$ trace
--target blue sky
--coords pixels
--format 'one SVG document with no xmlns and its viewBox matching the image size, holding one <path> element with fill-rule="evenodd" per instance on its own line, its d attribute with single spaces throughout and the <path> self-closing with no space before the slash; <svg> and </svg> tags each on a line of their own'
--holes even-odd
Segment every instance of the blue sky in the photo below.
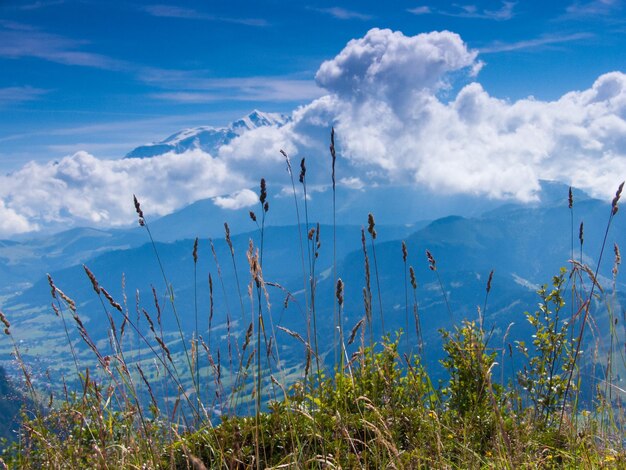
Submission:
<svg viewBox="0 0 626 470">
<path fill-rule="evenodd" d="M 169 3 L 60 0 L 20 1 L 0 1 L 0 140 L 0 170 L 14 170 L 29 160 L 45 161 L 83 149 L 107 159 L 123 155 L 138 144 L 161 139 L 180 128 L 196 125 L 222 125 L 254 108 L 287 112 L 321 94 L 313 79 L 321 62 L 336 55 L 350 39 L 361 37 L 372 27 L 389 28 L 410 35 L 444 29 L 458 33 L 470 48 L 482 51 L 479 57 L 486 64 L 480 73 L 480 83 L 492 96 L 514 100 L 532 95 L 540 99 L 556 99 L 567 91 L 587 88 L 601 73 L 626 69 L 626 14 L 622 1 L 477 1 L 473 2 L 381 1 L 328 2 L 304 1 L 216 1 Z"/>
<path fill-rule="evenodd" d="M 467 193 L 499 199 L 536 200 L 540 179 L 558 180 L 606 198 L 626 175 L 626 8 L 624 0 L 506 1 L 433 2 L 412 0 L 334 2 L 310 1 L 216 1 L 168 3 L 85 0 L 0 1 L 0 238 L 55 227 L 128 225 L 134 221 L 129 197 L 138 193 L 157 216 L 169 213 L 199 199 L 219 197 L 233 207 L 255 200 L 250 191 L 262 175 L 279 186 L 286 183 L 282 151 L 310 158 L 310 184 L 325 185 L 328 128 L 336 127 L 339 153 L 346 173 L 338 183 L 357 189 L 372 184 L 419 184 L 439 193 Z M 184 154 L 164 154 L 146 160 L 121 158 L 136 146 L 160 140 L 182 129 L 202 125 L 223 126 L 255 109 L 288 114 L 292 119 L 285 126 L 253 130 L 210 154 L 195 148 Z"/>
</svg>

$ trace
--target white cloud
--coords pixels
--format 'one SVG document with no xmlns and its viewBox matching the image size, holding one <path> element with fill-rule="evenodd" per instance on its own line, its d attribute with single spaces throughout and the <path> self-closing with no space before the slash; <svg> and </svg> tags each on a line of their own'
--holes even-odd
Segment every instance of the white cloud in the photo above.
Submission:
<svg viewBox="0 0 626 470">
<path fill-rule="evenodd" d="M 511 19 L 515 16 L 514 9 L 517 2 L 506 1 L 502 1 L 500 8 L 495 10 L 481 9 L 472 4 L 462 5 L 454 5 L 457 9 L 452 11 L 446 10 L 440 10 L 436 12 L 442 15 L 462 18 L 479 19 L 502 21 Z"/>
<path fill-rule="evenodd" d="M 339 180 L 339 184 L 346 187 L 359 190 L 364 188 L 365 186 L 364 182 L 359 178 L 357 177 L 348 177 L 346 178 L 342 178 Z"/>
<path fill-rule="evenodd" d="M 355 19 L 364 20 L 362 21 L 368 20 L 372 18 L 372 16 L 343 8 L 339 7 L 332 7 L 330 8 L 321 8 L 316 10 L 320 12 L 329 14 L 335 18 L 344 20 Z"/>
<path fill-rule="evenodd" d="M 566 17 L 583 17 L 588 18 L 591 16 L 605 16 L 613 14 L 623 8 L 623 2 L 620 0 L 593 0 L 589 1 L 575 1 L 566 7 Z"/>
<path fill-rule="evenodd" d="M 432 13 L 441 15 L 461 18 L 476 19 L 503 21 L 512 19 L 515 15 L 514 10 L 517 2 L 507 1 L 501 1 L 501 7 L 493 10 L 487 9 L 481 9 L 473 4 L 453 4 L 451 10 L 432 8 L 428 6 L 423 6 L 407 9 L 408 12 L 417 15 L 430 14 Z"/>
<path fill-rule="evenodd" d="M 449 101 L 442 100 L 436 92 L 453 74 L 468 73 L 480 62 L 457 35 L 445 32 L 406 38 L 400 33 L 372 30 L 365 38 L 350 42 L 336 58 L 323 64 L 318 73 L 318 81 L 335 95 L 314 102 L 295 114 L 292 130 L 306 129 L 314 122 L 321 126 L 334 125 L 343 158 L 349 161 L 356 177 L 426 185 L 436 191 L 481 194 L 497 198 L 514 198 L 524 201 L 535 199 L 540 179 L 555 179 L 576 185 L 598 196 L 610 196 L 626 173 L 626 75 L 618 72 L 603 75 L 587 90 L 568 93 L 556 101 L 544 102 L 529 98 L 511 103 L 492 97 L 476 82 L 467 84 Z M 390 53 L 405 46 L 411 50 L 402 54 Z M 412 70 L 418 71 L 410 81 Z"/>
<path fill-rule="evenodd" d="M 332 93 L 336 93 L 343 98 L 369 100 L 376 98 L 383 99 L 389 102 L 405 102 L 411 95 L 426 90 L 435 91 L 445 86 L 448 74 L 476 65 L 477 51 L 469 51 L 459 35 L 448 31 L 427 33 L 411 37 L 386 29 L 373 28 L 363 38 L 350 41 L 344 49 L 334 59 L 325 61 L 316 73 L 316 80 L 318 84 Z"/>
<path fill-rule="evenodd" d="M 213 202 L 218 206 L 224 209 L 236 210 L 251 206 L 259 202 L 258 195 L 249 189 L 244 189 L 227 196 L 220 196 L 213 199 Z"/>
<path fill-rule="evenodd" d="M 315 101 L 302 115 L 302 119 L 312 119 L 321 113 L 336 112 L 334 123 L 343 157 L 364 174 L 386 181 L 411 182 L 428 186 L 437 192 L 482 194 L 497 198 L 514 198 L 524 201 L 535 199 L 540 179 L 555 179 L 576 185 L 598 196 L 610 196 L 626 173 L 626 75 L 617 72 L 601 76 L 589 90 L 568 93 L 557 101 L 545 102 L 527 99 L 511 103 L 493 98 L 476 82 L 465 86 L 452 101 L 445 104 L 432 93 L 416 94 L 406 107 L 397 110 L 386 100 L 373 98 L 357 104 L 344 100 Z"/>
<path fill-rule="evenodd" d="M 36 223 L 62 225 L 84 224 L 110 226 L 128 225 L 134 221 L 132 195 L 137 193 L 147 217 L 163 215 L 201 198 L 208 198 L 235 191 L 248 184 L 242 175 L 231 170 L 221 161 L 199 151 L 192 151 L 182 154 L 167 154 L 149 159 L 101 160 L 85 152 L 80 152 L 56 162 L 41 164 L 32 162 L 12 174 L 0 177 L 0 195 L 4 212 L 13 211 L 12 223 L 16 226 L 18 232 L 34 227 Z M 18 216 L 27 221 L 31 225 L 19 224 Z"/>
<path fill-rule="evenodd" d="M 111 70 L 124 70 L 130 66 L 126 62 L 111 58 L 104 55 L 80 50 L 87 42 L 80 41 L 53 34 L 42 32 L 28 26 L 3 21 L 0 25 L 0 57 L 13 59 L 27 57 L 36 58 L 67 65 L 76 65 Z"/>
<path fill-rule="evenodd" d="M 418 15 L 429 14 L 433 12 L 429 6 L 418 6 L 420 7 L 416 7 L 412 8 L 406 10 L 413 14 Z"/>
<path fill-rule="evenodd" d="M 546 35 L 536 38 L 509 43 L 496 42 L 480 49 L 481 54 L 489 53 L 506 52 L 520 50 L 539 48 L 545 46 L 585 40 L 593 37 L 594 35 L 590 33 L 580 32 L 579 33 L 567 34 Z"/>
<path fill-rule="evenodd" d="M 215 79 L 203 79 L 188 73 L 189 80 L 165 79 L 163 83 L 181 90 L 154 93 L 150 96 L 158 99 L 183 103 L 203 103 L 228 100 L 233 101 L 257 101 L 255 102 L 310 100 L 318 97 L 323 93 L 312 80 L 302 80 L 283 77 L 258 77 Z M 143 80 L 159 85 L 159 79 L 148 74 Z"/>
<path fill-rule="evenodd" d="M 18 214 L 15 210 L 6 207 L 4 201 L 0 199 L 0 237 L 8 237 L 12 235 L 38 230 L 39 227 L 35 224 L 31 223 L 24 215 Z"/>
<path fill-rule="evenodd" d="M 238 24 L 250 26 L 268 26 L 269 23 L 266 20 L 258 18 L 243 18 L 221 17 L 204 13 L 194 9 L 181 7 L 173 5 L 149 5 L 142 8 L 146 13 L 156 17 L 196 20 L 204 20 Z"/>
<path fill-rule="evenodd" d="M 11 105 L 23 102 L 32 101 L 37 99 L 49 91 L 45 89 L 36 88 L 29 86 L 20 86 L 18 87 L 10 87 L 0 88 L 0 108 L 9 105 Z"/>
<path fill-rule="evenodd" d="M 262 175 L 278 193 L 281 185 L 288 184 L 285 161 L 279 150 L 289 153 L 295 171 L 300 158 L 306 157 L 308 188 L 327 186 L 330 178 L 329 128 L 335 126 L 338 155 L 338 182 L 351 188 L 378 184 L 419 184 L 438 192 L 466 193 L 528 201 L 536 199 L 540 179 L 555 179 L 609 199 L 626 175 L 626 73 L 614 72 L 601 75 L 588 89 L 569 92 L 556 101 L 541 101 L 529 98 L 511 102 L 491 96 L 473 76 L 481 64 L 475 51 L 470 50 L 458 35 L 446 31 L 407 37 L 398 32 L 374 29 L 361 39 L 351 41 L 334 59 L 324 62 L 317 73 L 317 81 L 329 94 L 295 110 L 289 123 L 279 128 L 267 127 L 254 129 L 229 143 L 212 156 L 196 151 L 180 155 L 169 154 L 147 159 L 101 160 L 81 151 L 56 163 L 40 164 L 31 163 L 8 177 L 0 177 L 0 213 L 10 212 L 3 232 L 28 230 L 51 223 L 119 225 L 134 221 L 131 194 L 137 193 L 147 214 L 164 214 L 202 198 L 214 198 L 214 202 L 224 208 L 238 208 L 257 199 L 247 188 L 255 187 Z M 448 85 L 455 81 L 462 84 L 454 95 Z"/>
</svg>

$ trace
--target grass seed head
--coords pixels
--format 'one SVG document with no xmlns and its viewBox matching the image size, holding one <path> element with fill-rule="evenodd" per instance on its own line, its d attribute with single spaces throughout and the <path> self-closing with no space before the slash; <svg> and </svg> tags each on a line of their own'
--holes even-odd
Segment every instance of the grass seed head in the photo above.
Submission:
<svg viewBox="0 0 626 470">
<path fill-rule="evenodd" d="M 260 183 L 260 190 L 259 199 L 262 205 L 264 205 L 266 201 L 267 195 L 266 182 L 264 178 L 261 178 Z"/>
<path fill-rule="evenodd" d="M 299 178 L 299 182 L 304 184 L 305 177 L 306 173 L 305 158 L 302 158 L 300 164 L 301 171 L 300 172 Z"/>
<path fill-rule="evenodd" d="M 429 264 L 429 269 L 433 271 L 436 271 L 436 262 L 433 256 L 429 250 L 426 250 L 426 254 Z"/>
<path fill-rule="evenodd" d="M 492 269 L 489 275 L 486 290 L 487 293 L 489 293 L 491 289 L 491 286 L 494 273 L 494 269 L 493 271 Z"/>
<path fill-rule="evenodd" d="M 375 228 L 375 222 L 374 217 L 372 213 L 368 213 L 368 231 L 374 240 L 375 239 L 376 239 L 377 234 Z"/>
<path fill-rule="evenodd" d="M 56 287 L 52 278 L 50 274 L 47 274 L 48 281 L 51 289 L 51 295 L 53 299 L 55 299 L 57 298 L 56 293 Z"/>
<path fill-rule="evenodd" d="M 579 228 L 579 241 L 582 246 L 584 242 L 584 222 L 581 222 Z"/>
<path fill-rule="evenodd" d="M 247 330 L 242 348 L 243 351 L 245 351 L 249 344 L 253 333 L 253 323 L 251 322 L 248 327 Z"/>
<path fill-rule="evenodd" d="M 231 238 L 229 225 L 225 221 L 224 225 L 225 231 L 225 238 L 227 245 L 228 245 L 231 252 L 231 255 L 234 255 L 234 250 Z"/>
<path fill-rule="evenodd" d="M 120 304 L 116 302 L 110 294 L 105 288 L 101 287 L 100 286 L 100 291 L 105 297 L 109 302 L 111 306 L 120 312 L 124 312 Z"/>
<path fill-rule="evenodd" d="M 10 335 L 9 327 L 10 329 L 10 323 L 3 312 L 1 310 L 0 312 L 0 322 L 2 322 L 3 323 L 5 327 L 4 331 L 6 335 Z"/>
<path fill-rule="evenodd" d="M 352 328 L 351 333 L 347 344 L 350 345 L 353 343 L 358 332 L 358 331 L 363 324 L 365 320 L 366 319 L 362 318 L 355 324 L 356 325 Z"/>
<path fill-rule="evenodd" d="M 329 147 L 332 159 L 332 177 L 333 191 L 335 188 L 336 181 L 335 178 L 335 166 L 336 160 L 335 141 L 334 137 L 335 133 L 333 128 L 335 127 L 331 128 L 331 140 L 330 147 Z"/>
<path fill-rule="evenodd" d="M 140 226 L 144 226 L 145 222 L 144 215 L 139 202 L 136 196 L 134 194 L 133 196 L 134 206 L 137 214 L 139 218 L 138 222 Z"/>
<path fill-rule="evenodd" d="M 573 195 L 571 186 L 569 187 L 568 198 L 568 206 L 571 210 L 573 207 Z"/>
<path fill-rule="evenodd" d="M 339 278 L 337 282 L 336 295 L 337 300 L 340 307 L 343 306 L 344 299 L 343 295 L 344 291 L 344 284 L 341 278 Z"/>
<path fill-rule="evenodd" d="M 92 284 L 92 286 L 96 294 L 100 294 L 100 287 L 98 282 L 95 276 L 91 270 L 85 265 L 83 263 L 83 267 L 86 273 Z"/>
<path fill-rule="evenodd" d="M 618 211 L 618 203 L 620 199 L 622 191 L 624 186 L 624 182 L 622 182 L 618 188 L 618 189 L 612 202 L 612 214 L 615 215 Z"/>
<path fill-rule="evenodd" d="M 320 233 L 320 226 L 319 221 L 316 225 L 315 239 L 316 245 L 316 251 L 315 255 L 317 259 L 319 253 L 318 252 L 321 246 Z"/>
<path fill-rule="evenodd" d="M 286 159 L 287 169 L 289 175 L 292 175 L 292 169 L 289 156 L 287 154 L 284 150 L 281 149 L 280 152 L 285 158 Z"/>
</svg>

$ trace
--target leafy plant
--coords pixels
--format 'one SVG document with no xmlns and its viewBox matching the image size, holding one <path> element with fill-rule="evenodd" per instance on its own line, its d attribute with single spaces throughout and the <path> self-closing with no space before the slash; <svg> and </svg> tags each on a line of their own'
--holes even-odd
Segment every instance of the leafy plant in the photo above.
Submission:
<svg viewBox="0 0 626 470">
<path fill-rule="evenodd" d="M 574 363 L 574 350 L 571 338 L 569 322 L 559 317 L 566 301 L 563 296 L 563 288 L 567 271 L 563 267 L 559 274 L 553 277 L 551 288 L 544 284 L 537 292 L 540 298 L 538 311 L 524 313 L 534 332 L 532 346 L 528 347 L 524 341 L 517 341 L 517 348 L 528 361 L 518 373 L 518 381 L 525 392 L 524 396 L 532 403 L 534 419 L 538 420 L 544 425 L 553 424 L 563 403 L 568 379 L 568 374 Z"/>
</svg>

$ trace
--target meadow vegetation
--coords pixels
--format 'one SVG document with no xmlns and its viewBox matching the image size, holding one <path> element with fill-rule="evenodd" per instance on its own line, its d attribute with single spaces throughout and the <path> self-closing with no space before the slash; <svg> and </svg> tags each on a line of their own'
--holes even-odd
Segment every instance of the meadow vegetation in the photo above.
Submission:
<svg viewBox="0 0 626 470">
<path fill-rule="evenodd" d="M 266 182 L 261 179 L 258 211 L 249 214 L 261 234 L 258 248 L 251 242 L 246 255 L 250 272 L 238 273 L 228 224 L 224 230 L 237 280 L 248 278 L 246 293 L 235 287 L 245 321 L 241 331 L 226 330 L 227 351 L 201 336 L 197 312 L 177 312 L 173 287 L 162 269 L 171 314 L 179 328 L 174 334 L 162 330 L 163 303 L 155 291 L 152 312 L 137 308 L 150 331 L 140 328 L 135 317 L 101 285 L 88 267 L 84 267 L 109 327 L 107 346 L 93 340 L 76 303 L 49 277 L 53 308 L 67 334 L 70 357 L 77 373 L 74 382 L 58 377 L 61 392 L 46 394 L 33 383 L 29 365 L 24 362 L 7 314 L 0 315 L 7 341 L 14 341 L 14 358 L 21 371 L 28 405 L 22 411 L 22 424 L 14 440 L 4 441 L 0 468 L 190 468 L 498 468 L 626 468 L 626 414 L 622 403 L 626 393 L 610 372 L 624 347 L 615 331 L 614 304 L 600 302 L 598 292 L 608 287 L 597 282 L 604 244 L 593 267 L 573 260 L 538 291 L 538 308 L 524 314 L 533 331 L 531 342 L 509 337 L 507 344 L 493 344 L 493 327 L 484 325 L 482 313 L 488 308 L 493 272 L 485 285 L 485 300 L 474 319 L 454 318 L 452 328 L 440 331 L 443 342 L 445 381 L 434 377 L 431 364 L 424 363 L 420 312 L 414 268 L 407 263 L 407 248 L 404 242 L 397 249 L 404 262 L 404 273 L 395 273 L 399 283 L 404 283 L 406 317 L 404 331 L 385 331 L 376 254 L 376 230 L 373 214 L 361 234 L 364 268 L 362 318 L 353 325 L 344 325 L 344 284 L 337 271 L 336 255 L 331 275 L 334 289 L 334 339 L 321 342 L 316 307 L 318 276 L 316 262 L 321 245 L 319 226 L 309 220 L 305 160 L 300 161 L 299 190 L 287 155 L 283 153 L 290 177 L 300 236 L 295 262 L 302 264 L 302 291 L 296 295 L 263 274 L 263 248 L 266 217 L 270 210 Z M 594 307 L 609 309 L 612 325 L 596 327 L 610 329 L 607 358 L 598 358 L 606 377 L 598 382 L 591 400 L 582 400 L 580 356 Z M 269 287 L 282 290 L 286 304 L 299 295 L 306 314 L 305 331 L 294 331 L 274 323 L 269 305 Z M 303 347 L 299 369 L 287 368 L 280 359 L 280 343 L 286 335 Z M 443 314 L 453 316 L 434 256 L 428 251 L 424 259 L 441 289 Z M 494 368 L 514 354 L 523 365 L 505 380 L 494 377 Z M 85 368 L 68 333 L 77 328 L 84 348 L 92 352 L 95 364 Z M 135 209 L 159 260 L 159 253 L 139 200 L 134 199 Z M 606 232 L 617 214 L 623 183 L 611 203 Z M 185 332 L 179 320 L 181 315 L 195 315 L 195 332 Z M 330 134 L 331 180 L 335 190 L 335 133 Z M 143 346 L 144 356 L 138 361 L 126 338 L 130 335 Z M 210 305 L 209 332 L 214 313 L 213 291 L 216 280 L 209 275 Z M 617 278 L 621 257 L 615 245 L 613 277 Z M 198 238 L 190 248 L 197 264 Z M 374 339 L 374 323 L 382 336 Z M 584 242 L 582 225 L 578 241 Z M 570 190 L 569 209 L 574 205 Z"/>
</svg>

